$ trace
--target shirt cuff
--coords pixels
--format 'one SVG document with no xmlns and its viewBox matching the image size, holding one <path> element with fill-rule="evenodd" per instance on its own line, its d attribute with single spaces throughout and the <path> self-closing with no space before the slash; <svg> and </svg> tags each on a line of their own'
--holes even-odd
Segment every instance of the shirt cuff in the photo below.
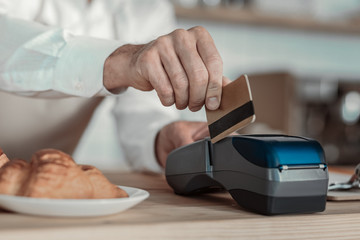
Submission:
<svg viewBox="0 0 360 240">
<path fill-rule="evenodd" d="M 66 37 L 67 39 L 67 43 L 64 48 L 55 69 L 54 80 L 55 89 L 66 94 L 85 97 L 112 95 L 114 95 L 106 89 L 103 84 L 103 70 L 105 61 L 109 55 L 117 49 L 121 45 L 118 41 L 99 39 L 89 37 L 77 36 L 70 36 L 70 35 Z"/>
</svg>

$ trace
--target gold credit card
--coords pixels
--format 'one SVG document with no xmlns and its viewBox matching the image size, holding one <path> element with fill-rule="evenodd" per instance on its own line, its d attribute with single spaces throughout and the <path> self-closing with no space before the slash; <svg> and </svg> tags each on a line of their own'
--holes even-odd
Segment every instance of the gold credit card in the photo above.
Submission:
<svg viewBox="0 0 360 240">
<path fill-rule="evenodd" d="M 206 109 L 206 113 L 209 130 L 212 144 L 219 141 L 235 131 L 244 127 L 255 121 L 255 115 L 251 92 L 247 75 L 242 75 L 241 77 L 230 83 L 223 88 L 222 92 L 222 96 L 220 106 L 217 110 L 210 110 Z"/>
</svg>

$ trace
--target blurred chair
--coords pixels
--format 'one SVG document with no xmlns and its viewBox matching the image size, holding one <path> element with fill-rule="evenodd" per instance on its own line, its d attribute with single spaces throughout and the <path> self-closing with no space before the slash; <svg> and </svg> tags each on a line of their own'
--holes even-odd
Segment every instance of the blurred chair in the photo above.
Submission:
<svg viewBox="0 0 360 240">
<path fill-rule="evenodd" d="M 299 134 L 301 127 L 300 110 L 296 92 L 296 83 L 295 79 L 291 74 L 284 72 L 273 72 L 275 73 L 253 74 L 248 76 L 253 99 L 256 117 L 256 122 L 240 132 L 243 133 L 272 133 L 295 134 Z"/>
</svg>

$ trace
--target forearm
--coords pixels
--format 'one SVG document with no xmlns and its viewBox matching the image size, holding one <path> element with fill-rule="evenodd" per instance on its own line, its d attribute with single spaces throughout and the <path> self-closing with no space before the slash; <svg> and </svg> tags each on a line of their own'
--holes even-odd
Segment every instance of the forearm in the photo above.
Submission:
<svg viewBox="0 0 360 240">
<path fill-rule="evenodd" d="M 50 97 L 69 96 L 79 96 L 88 97 L 107 93 L 103 83 L 103 75 L 104 63 L 108 56 L 119 46 L 119 42 L 86 37 L 74 36 L 62 29 L 48 27 L 32 22 L 12 18 L 5 15 L 0 15 L 0 31 L 2 34 L 0 38 L 0 90 L 7 91 L 22 95 L 31 96 Z"/>
</svg>

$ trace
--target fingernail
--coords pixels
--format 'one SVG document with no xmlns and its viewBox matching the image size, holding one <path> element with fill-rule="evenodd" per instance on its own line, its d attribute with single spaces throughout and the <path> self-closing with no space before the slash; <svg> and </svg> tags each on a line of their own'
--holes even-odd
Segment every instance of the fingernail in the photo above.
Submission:
<svg viewBox="0 0 360 240">
<path fill-rule="evenodd" d="M 206 105 L 209 110 L 216 110 L 219 106 L 219 102 L 217 97 L 211 97 L 207 99 L 207 103 Z"/>
</svg>

